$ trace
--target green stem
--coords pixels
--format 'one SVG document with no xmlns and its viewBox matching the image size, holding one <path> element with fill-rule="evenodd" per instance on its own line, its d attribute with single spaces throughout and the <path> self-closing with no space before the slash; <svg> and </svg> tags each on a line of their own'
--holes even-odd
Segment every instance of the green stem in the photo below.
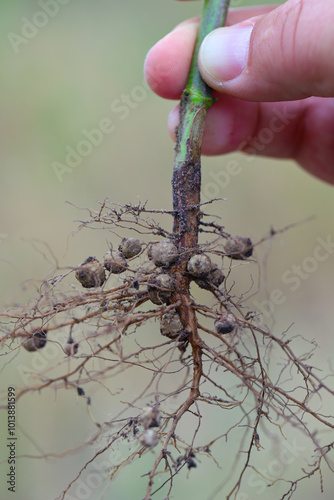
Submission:
<svg viewBox="0 0 334 500">
<path fill-rule="evenodd" d="M 206 35 L 214 29 L 224 25 L 230 0 L 205 0 L 202 16 L 187 83 L 181 97 L 180 108 L 180 123 L 178 127 L 172 183 L 173 187 L 174 234 L 180 249 L 196 248 L 198 240 L 198 229 L 200 214 L 201 164 L 200 160 L 203 129 L 207 110 L 212 105 L 212 89 L 206 85 L 199 72 L 197 63 L 199 48 Z"/>
</svg>

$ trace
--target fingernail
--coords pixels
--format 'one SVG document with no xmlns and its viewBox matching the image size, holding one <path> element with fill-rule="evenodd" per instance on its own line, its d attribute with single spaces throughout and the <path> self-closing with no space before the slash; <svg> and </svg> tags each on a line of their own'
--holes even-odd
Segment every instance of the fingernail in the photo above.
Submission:
<svg viewBox="0 0 334 500">
<path fill-rule="evenodd" d="M 199 55 L 199 61 L 201 72 L 210 79 L 217 83 L 228 81 L 235 78 L 240 75 L 245 68 L 247 64 L 249 49 L 249 44 L 253 25 L 248 24 L 222 28 L 216 30 L 209 34 L 204 40 L 201 47 Z"/>
</svg>

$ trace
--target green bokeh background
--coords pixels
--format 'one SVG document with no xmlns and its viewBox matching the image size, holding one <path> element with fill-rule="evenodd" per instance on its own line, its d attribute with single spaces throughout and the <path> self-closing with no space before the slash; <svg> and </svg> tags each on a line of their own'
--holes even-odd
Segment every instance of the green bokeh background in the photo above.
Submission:
<svg viewBox="0 0 334 500">
<path fill-rule="evenodd" d="M 0 121 L 1 171 L 0 276 L 0 304 L 5 305 L 22 300 L 33 291 L 26 292 L 21 284 L 31 279 L 42 279 L 50 270 L 50 265 L 40 254 L 51 248 L 60 265 L 77 265 L 89 255 L 101 255 L 105 252 L 106 238 L 91 232 L 81 232 L 72 238 L 71 233 L 77 226 L 74 220 L 84 217 L 78 207 L 95 207 L 106 197 L 122 203 L 144 201 L 152 208 L 170 208 L 173 147 L 167 132 L 166 117 L 173 103 L 163 100 L 144 88 L 143 63 L 149 48 L 180 21 L 200 13 L 201 2 L 177 2 L 170 0 L 134 0 L 85 2 L 74 0 L 59 6 L 59 12 L 15 53 L 8 39 L 8 33 L 20 34 L 25 18 L 32 20 L 44 1 L 18 0 L 0 4 L 1 108 Z M 266 285 L 255 299 L 261 303 L 274 288 L 280 289 L 286 298 L 285 303 L 275 308 L 274 332 L 279 333 L 291 326 L 294 334 L 300 333 L 309 341 L 316 339 L 320 347 L 313 360 L 326 372 L 332 357 L 334 256 L 329 255 L 294 293 L 282 281 L 282 274 L 312 255 L 319 238 L 334 237 L 332 210 L 334 198 L 333 188 L 311 177 L 292 162 L 260 158 L 250 163 L 243 155 L 233 154 L 227 157 L 203 158 L 203 190 L 228 199 L 217 209 L 228 232 L 250 236 L 256 242 L 273 227 L 277 229 L 315 215 L 313 220 L 278 236 L 273 244 L 257 251 L 258 260 L 268 257 L 262 275 Z M 36 454 L 48 451 L 60 452 L 89 437 L 94 430 L 81 400 L 73 402 L 73 395 L 50 392 L 23 398 L 17 409 L 20 435 L 19 454 Z M 1 468 L 0 498 L 4 499 L 51 500 L 56 497 L 91 455 L 86 451 L 62 460 L 43 461 L 22 459 L 19 466 L 18 493 L 10 496 L 5 487 L 6 465 Z M 59 182 L 52 167 L 53 161 L 64 162 L 67 147 L 75 148 L 84 138 L 82 131 L 95 129 L 105 117 L 113 122 L 115 129 L 75 168 Z M 220 470 L 207 464 L 191 472 L 190 479 L 176 482 L 175 499 L 205 500 L 220 482 Z M 148 470 L 154 455 L 149 454 L 142 463 L 126 468 L 106 498 L 120 500 L 140 500 L 144 495 L 144 480 L 137 478 Z M 33 362 L 23 354 L 1 373 L 1 390 L 9 385 L 22 386 L 22 379 L 17 367 Z M 315 498 L 319 493 L 319 482 L 314 478 L 300 486 L 294 498 L 306 500 Z M 135 104 L 125 119 L 111 109 L 112 104 L 129 94 Z M 242 167 L 242 173 L 226 182 L 226 166 L 232 159 Z M 103 398 L 96 396 L 94 409 L 106 418 L 111 411 Z M 254 486 L 242 500 L 274 498 L 271 491 L 259 494 Z M 326 475 L 324 500 L 332 499 L 333 478 Z M 221 452 L 228 462 L 234 449 L 224 442 Z M 100 499 L 101 490 L 94 490 L 91 495 L 76 498 Z M 234 1 L 233 6 L 253 5 L 253 1 Z M 223 489 L 217 498 L 225 498 Z M 1 457 L 5 449 L 1 441 Z M 219 411 L 216 419 L 223 418 Z"/>
</svg>

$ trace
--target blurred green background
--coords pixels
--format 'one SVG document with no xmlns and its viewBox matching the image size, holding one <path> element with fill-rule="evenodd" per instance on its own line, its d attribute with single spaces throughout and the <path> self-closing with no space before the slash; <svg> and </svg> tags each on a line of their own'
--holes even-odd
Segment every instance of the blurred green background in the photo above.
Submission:
<svg viewBox="0 0 334 500">
<path fill-rule="evenodd" d="M 89 255 L 100 255 L 105 252 L 106 236 L 87 231 L 72 237 L 71 232 L 78 226 L 74 221 L 87 216 L 76 207 L 95 207 L 106 197 L 122 203 L 148 200 L 150 208 L 170 208 L 173 145 L 167 133 L 166 116 L 173 104 L 161 99 L 144 87 L 143 64 L 147 52 L 154 43 L 185 18 L 200 14 L 202 2 L 177 2 L 170 0 L 135 0 L 83 2 L 72 0 L 57 3 L 59 10 L 24 43 L 19 43 L 15 52 L 8 37 L 9 33 L 20 34 L 24 24 L 36 18 L 43 25 L 42 1 L 17 0 L 0 4 L 0 15 L 2 76 L 0 82 L 1 97 L 0 134 L 1 155 L 0 300 L 2 306 L 25 299 L 22 283 L 30 279 L 42 279 L 52 267 L 41 255 L 49 246 L 61 265 L 76 266 Z M 254 242 L 259 240 L 272 226 L 276 229 L 314 216 L 313 220 L 278 236 L 274 241 L 257 250 L 257 258 L 264 264 L 260 275 L 265 285 L 254 300 L 260 305 L 274 289 L 282 290 L 285 302 L 275 308 L 273 326 L 276 334 L 292 325 L 293 335 L 301 334 L 309 341 L 315 339 L 320 346 L 312 361 L 325 371 L 329 369 L 332 353 L 334 258 L 332 254 L 309 273 L 295 292 L 282 282 L 283 274 L 313 255 L 318 238 L 334 237 L 332 210 L 334 197 L 333 188 L 311 177 L 292 162 L 260 158 L 249 163 L 243 155 L 234 154 L 227 157 L 203 158 L 203 193 L 228 198 L 217 209 L 228 232 L 250 236 Z M 85 403 L 51 392 L 24 398 L 19 406 L 20 454 L 59 452 L 89 437 L 94 430 L 86 414 Z M 8 494 L 1 475 L 0 495 L 2 499 L 53 500 L 76 474 L 79 466 L 90 454 L 86 452 L 68 459 L 45 462 L 24 459 L 20 462 L 17 497 Z M 69 147 L 75 149 L 84 138 L 83 130 L 92 131 L 104 118 L 112 121 L 114 129 L 69 172 L 63 173 L 61 183 L 53 167 L 55 161 L 63 164 Z M 207 464 L 191 473 L 190 479 L 176 482 L 175 498 L 206 499 L 220 481 L 220 470 Z M 143 481 L 136 478 L 144 471 L 141 464 L 125 470 L 106 499 L 139 500 L 144 496 Z M 319 494 L 319 482 L 315 479 L 301 485 L 293 498 L 307 500 Z M 2 373 L 2 390 L 9 385 L 22 386 L 22 379 L 14 363 Z M 234 159 L 242 169 L 240 174 L 226 181 L 226 165 Z M 253 488 L 241 500 L 268 499 L 268 493 Z M 124 96 L 131 96 L 131 102 L 124 116 L 114 110 Z M 326 476 L 324 500 L 332 499 L 333 478 Z M 100 499 L 100 489 L 89 494 L 83 490 L 75 498 Z M 271 3 L 235 0 L 231 5 L 238 6 Z M 228 457 L 233 451 L 230 445 L 222 442 L 222 455 Z M 102 398 L 94 403 L 108 414 Z M 148 470 L 153 456 L 149 453 L 144 470 Z M 15 358 L 17 363 L 31 363 L 30 359 Z M 224 498 L 224 488 L 216 498 Z"/>
</svg>

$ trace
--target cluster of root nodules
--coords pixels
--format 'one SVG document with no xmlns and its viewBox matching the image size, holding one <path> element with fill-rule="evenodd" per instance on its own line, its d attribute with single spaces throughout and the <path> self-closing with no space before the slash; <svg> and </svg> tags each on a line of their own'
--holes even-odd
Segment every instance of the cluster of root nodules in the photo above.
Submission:
<svg viewBox="0 0 334 500">
<path fill-rule="evenodd" d="M 254 243 L 248 235 L 231 235 L 211 216 L 202 215 L 199 231 L 201 241 L 196 248 L 179 249 L 173 234 L 165 229 L 159 221 L 173 216 L 172 212 L 148 210 L 145 205 L 123 206 L 104 202 L 99 211 L 89 211 L 89 219 L 80 224 L 79 229 L 102 229 L 107 248 L 99 255 L 89 247 L 82 262 L 62 274 L 56 273 L 40 285 L 38 295 L 25 306 L 12 308 L 2 315 L 2 343 L 9 355 L 41 356 L 49 349 L 47 368 L 36 373 L 17 394 L 17 398 L 36 390 L 41 394 L 52 387 L 73 392 L 74 400 L 79 396 L 96 426 L 91 463 L 103 459 L 105 478 L 114 480 L 121 469 L 145 455 L 142 467 L 141 491 L 136 498 L 149 500 L 158 492 L 158 497 L 172 498 L 177 478 L 190 476 L 195 480 L 210 459 L 213 466 L 222 467 L 220 483 L 211 498 L 236 498 L 249 490 L 249 476 L 271 487 L 271 498 L 290 498 L 303 479 L 318 477 L 322 489 L 322 469 L 325 462 L 331 468 L 329 457 L 333 443 L 326 440 L 325 430 L 333 431 L 334 421 L 329 408 L 334 392 L 310 362 L 316 346 L 314 342 L 301 350 L 300 335 L 292 336 L 289 331 L 275 334 L 266 328 L 258 313 L 249 307 L 258 271 L 254 248 L 259 242 Z M 58 497 L 64 499 L 87 470 L 86 465 Z M 196 317 L 195 331 L 188 328 L 184 320 L 184 306 Z M 282 457 L 271 471 L 263 471 L 274 449 L 277 456 Z M 187 307 L 180 297 L 180 281 L 184 295 L 184 280 L 189 284 Z M 105 418 L 95 417 L 95 404 L 105 407 Z M 56 375 L 51 376 L 53 367 L 57 367 Z M 275 231 L 271 230 L 268 238 L 274 237 Z M 295 443 L 287 449 L 285 442 Z"/>
</svg>

